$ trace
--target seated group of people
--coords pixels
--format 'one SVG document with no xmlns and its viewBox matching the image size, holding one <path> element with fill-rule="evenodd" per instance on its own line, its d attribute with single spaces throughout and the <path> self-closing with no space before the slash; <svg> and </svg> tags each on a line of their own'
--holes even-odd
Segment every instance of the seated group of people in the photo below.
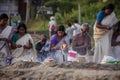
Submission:
<svg viewBox="0 0 120 80">
<path fill-rule="evenodd" d="M 65 27 L 62 25 L 58 26 L 57 30 L 55 34 L 51 36 L 50 40 L 50 42 L 45 34 L 41 35 L 41 39 L 35 44 L 31 36 L 27 31 L 26 25 L 23 23 L 19 23 L 16 33 L 13 28 L 14 27 L 9 26 L 5 26 L 7 25 L 8 17 L 6 14 L 2 14 L 0 17 L 0 65 L 4 65 L 14 63 L 20 61 L 27 61 L 38 62 L 42 62 L 47 58 L 49 57 L 50 58 L 57 62 L 67 62 L 68 52 L 71 46 L 70 45 L 69 39 L 66 33 L 65 32 Z M 84 48 L 88 49 L 90 46 L 90 38 L 87 32 L 88 32 L 89 26 L 88 26 L 85 24 L 84 23 L 82 30 L 82 32 L 75 36 L 75 38 L 73 40 L 73 46 L 72 44 L 74 50 L 81 52 L 80 54 L 83 55 L 87 54 L 86 53 Z M 80 41 L 76 39 L 81 39 L 81 41 L 79 42 Z M 87 42 L 86 39 L 83 38 L 87 38 Z M 80 49 L 81 47 L 81 51 Z"/>
<path fill-rule="evenodd" d="M 73 33 L 72 29 L 69 33 L 66 34 L 66 31 L 64 26 L 63 25 L 59 25 L 56 30 L 55 34 L 54 34 L 50 37 L 50 41 L 45 34 L 41 35 L 41 39 L 35 44 L 34 45 L 34 41 L 29 33 L 27 33 L 27 28 L 25 24 L 20 22 L 17 28 L 17 31 L 14 31 L 14 28 L 10 26 L 7 26 L 8 18 L 9 17 L 5 14 L 1 14 L 0 17 L 0 65 L 4 65 L 14 63 L 20 61 L 27 61 L 38 62 L 42 62 L 46 59 L 49 58 L 51 62 L 53 60 L 57 62 L 67 62 L 68 60 L 68 54 L 69 50 L 71 50 L 76 51 L 79 55 L 84 56 L 88 53 L 91 48 L 91 38 L 89 34 L 89 24 L 85 23 L 80 26 L 79 29 L 78 29 L 75 24 L 73 29 L 75 34 L 74 36 Z M 101 39 L 98 39 L 98 41 L 95 41 L 95 48 L 94 61 L 97 62 L 101 62 L 102 59 L 105 54 L 105 53 L 110 52 L 107 50 L 103 50 L 109 47 L 104 45 L 109 41 L 110 43 L 112 40 L 112 44 L 110 44 L 109 45 L 113 47 L 112 50 L 116 59 L 120 59 L 119 55 L 120 51 L 120 45 L 119 47 L 120 41 L 119 37 L 120 33 L 120 30 L 119 25 L 120 27 L 120 22 L 117 22 L 117 23 L 114 28 L 114 31 L 112 39 L 107 40 L 107 39 L 103 37 L 100 38 L 104 38 L 103 39 L 101 43 Z M 73 37 L 72 38 L 68 35 L 72 33 Z M 98 38 L 99 34 L 97 34 L 97 38 Z M 74 56 L 73 53 L 72 56 Z M 96 35 L 95 33 L 93 34 Z M 93 37 L 96 38 L 95 36 Z M 99 46 L 102 45 L 104 46 Z M 102 47 L 102 51 L 101 49 Z M 106 42 L 105 40 L 106 39 Z M 101 61 L 98 61 L 99 60 Z"/>
<path fill-rule="evenodd" d="M 42 35 L 41 38 L 40 42 L 37 43 L 35 47 L 36 47 L 37 52 L 39 55 L 39 60 L 42 61 L 48 57 L 50 57 L 54 59 L 55 61 L 60 62 L 67 62 L 68 55 L 68 51 L 72 49 L 72 50 L 76 51 L 79 55 L 86 55 L 88 49 L 89 50 L 91 47 L 91 39 L 88 33 L 89 29 L 89 25 L 86 23 L 85 23 L 82 25 L 81 32 L 74 36 L 71 45 L 70 42 L 68 35 L 67 33 L 66 35 L 65 28 L 63 25 L 58 26 L 57 29 L 56 33 L 50 37 L 50 41 L 48 41 L 46 35 Z"/>
</svg>

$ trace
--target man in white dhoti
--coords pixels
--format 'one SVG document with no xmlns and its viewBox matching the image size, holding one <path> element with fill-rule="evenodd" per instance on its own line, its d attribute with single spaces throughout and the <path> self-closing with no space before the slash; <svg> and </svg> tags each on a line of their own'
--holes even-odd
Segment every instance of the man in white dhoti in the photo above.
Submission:
<svg viewBox="0 0 120 80">
<path fill-rule="evenodd" d="M 106 54 L 106 56 L 111 56 L 112 52 L 111 43 L 111 39 L 113 31 L 112 32 L 112 27 L 117 21 L 115 14 L 113 11 L 114 10 L 114 6 L 113 4 L 109 4 L 107 5 L 97 14 L 97 18 L 94 26 L 94 33 L 95 47 L 93 62 L 100 63 L 103 58 Z"/>
</svg>

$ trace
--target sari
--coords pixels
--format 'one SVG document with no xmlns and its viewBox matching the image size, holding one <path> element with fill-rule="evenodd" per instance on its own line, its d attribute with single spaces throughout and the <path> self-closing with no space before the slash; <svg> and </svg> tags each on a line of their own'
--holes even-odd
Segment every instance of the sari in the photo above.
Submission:
<svg viewBox="0 0 120 80">
<path fill-rule="evenodd" d="M 7 57 L 10 57 L 11 56 L 10 51 L 11 53 L 10 49 L 9 44 L 4 41 L 0 41 L 0 65 L 5 66 L 3 65 L 7 65 L 7 61 L 6 63 L 7 59 Z M 4 30 L 2 30 L 0 34 L 0 38 L 5 38 L 10 39 L 12 35 L 13 31 L 13 28 L 11 26 L 7 26 Z"/>
<path fill-rule="evenodd" d="M 95 47 L 94 53 L 93 62 L 100 63 L 101 63 L 101 59 L 102 60 L 104 56 L 112 56 L 112 55 L 111 40 L 113 32 L 112 28 L 111 30 L 100 29 L 96 27 L 96 23 L 95 22 L 94 29 L 94 33 Z M 103 18 L 102 22 L 101 23 L 102 25 L 106 25 L 110 27 L 111 27 L 115 24 L 117 23 L 117 19 L 114 12 L 111 13 L 111 14 Z"/>
<path fill-rule="evenodd" d="M 31 42 L 33 47 L 30 49 L 24 49 L 23 47 L 14 49 L 12 52 L 12 59 L 13 57 L 12 62 L 13 63 L 20 61 L 27 61 L 34 62 L 38 62 L 37 57 L 36 51 L 34 45 L 33 40 L 30 34 L 26 34 L 15 42 L 17 43 L 15 44 L 19 45 L 23 45 L 21 46 L 28 45 L 30 40 L 30 42 Z"/>
<path fill-rule="evenodd" d="M 59 49 L 55 50 L 52 50 L 49 54 L 49 56 L 53 58 L 55 60 L 53 61 L 60 62 L 67 62 L 67 55 L 69 47 L 69 40 L 68 36 L 64 36 L 60 41 L 54 39 L 56 38 L 57 39 L 56 37 L 58 36 L 56 34 L 52 36 L 51 39 L 51 45 L 55 43 L 55 46 Z M 63 45 L 65 45 L 63 44 L 67 44 L 67 46 L 63 51 L 62 46 Z"/>
</svg>

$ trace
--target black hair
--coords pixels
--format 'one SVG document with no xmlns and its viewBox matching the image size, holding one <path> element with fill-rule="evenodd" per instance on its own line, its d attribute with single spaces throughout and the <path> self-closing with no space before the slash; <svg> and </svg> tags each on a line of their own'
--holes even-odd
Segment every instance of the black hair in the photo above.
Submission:
<svg viewBox="0 0 120 80">
<path fill-rule="evenodd" d="M 108 9 L 114 10 L 115 6 L 113 4 L 109 4 L 105 6 L 101 9 L 103 10 Z"/>
<path fill-rule="evenodd" d="M 0 20 L 5 19 L 5 18 L 8 19 L 8 15 L 4 13 L 0 15 Z"/>
<path fill-rule="evenodd" d="M 56 34 L 58 31 L 63 31 L 64 33 L 64 37 L 66 35 L 65 31 L 65 27 L 63 25 L 59 25 L 57 28 Z"/>
<path fill-rule="evenodd" d="M 43 34 L 41 36 L 41 40 L 47 40 L 47 35 Z"/>
<path fill-rule="evenodd" d="M 68 23 L 68 27 L 71 27 L 71 23 Z"/>
<path fill-rule="evenodd" d="M 22 26 L 25 30 L 25 33 L 27 33 L 27 29 L 26 25 L 22 22 L 20 23 L 19 24 L 17 28 L 17 33 L 19 33 L 20 26 L 21 28 Z"/>
<path fill-rule="evenodd" d="M 75 18 L 74 23 L 78 23 L 78 20 L 76 19 Z"/>
</svg>

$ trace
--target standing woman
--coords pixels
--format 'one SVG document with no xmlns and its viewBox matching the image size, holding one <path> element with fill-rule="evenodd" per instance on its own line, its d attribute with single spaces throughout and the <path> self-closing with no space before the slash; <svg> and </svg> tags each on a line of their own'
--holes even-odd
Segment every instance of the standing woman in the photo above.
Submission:
<svg viewBox="0 0 120 80">
<path fill-rule="evenodd" d="M 8 18 L 7 14 L 1 14 L 0 17 L 0 65 L 4 66 L 5 65 L 8 63 L 6 62 L 8 58 L 11 60 L 10 58 L 10 54 L 9 41 L 11 37 L 13 32 L 13 28 L 11 26 L 7 26 Z M 10 62 L 9 60 L 8 62 Z"/>
<path fill-rule="evenodd" d="M 13 57 L 12 63 L 14 63 L 20 61 L 30 61 L 34 62 L 37 61 L 37 57 L 35 49 L 33 42 L 33 40 L 30 34 L 27 33 L 27 29 L 25 24 L 24 23 L 20 23 L 17 29 L 17 32 L 13 35 L 11 40 L 12 42 L 12 48 L 14 49 L 12 53 L 12 57 Z"/>
<path fill-rule="evenodd" d="M 50 46 L 51 51 L 50 55 L 52 55 L 52 58 L 56 60 L 54 61 L 61 62 L 65 62 L 67 60 L 66 56 L 67 58 L 67 54 L 63 52 L 66 51 L 67 51 L 67 50 L 69 46 L 69 38 L 67 38 L 65 31 L 65 27 L 63 25 L 59 25 L 61 26 L 58 26 L 56 33 L 57 34 L 55 34 L 51 37 L 50 44 L 51 48 Z"/>
<path fill-rule="evenodd" d="M 111 56 L 112 52 L 111 45 L 111 39 L 113 32 L 112 27 L 117 21 L 114 11 L 114 6 L 113 4 L 109 4 L 107 5 L 100 11 L 99 12 L 97 15 L 96 21 L 94 27 L 94 34 L 95 46 L 94 57 L 93 62 L 100 63 L 104 56 Z"/>
</svg>

